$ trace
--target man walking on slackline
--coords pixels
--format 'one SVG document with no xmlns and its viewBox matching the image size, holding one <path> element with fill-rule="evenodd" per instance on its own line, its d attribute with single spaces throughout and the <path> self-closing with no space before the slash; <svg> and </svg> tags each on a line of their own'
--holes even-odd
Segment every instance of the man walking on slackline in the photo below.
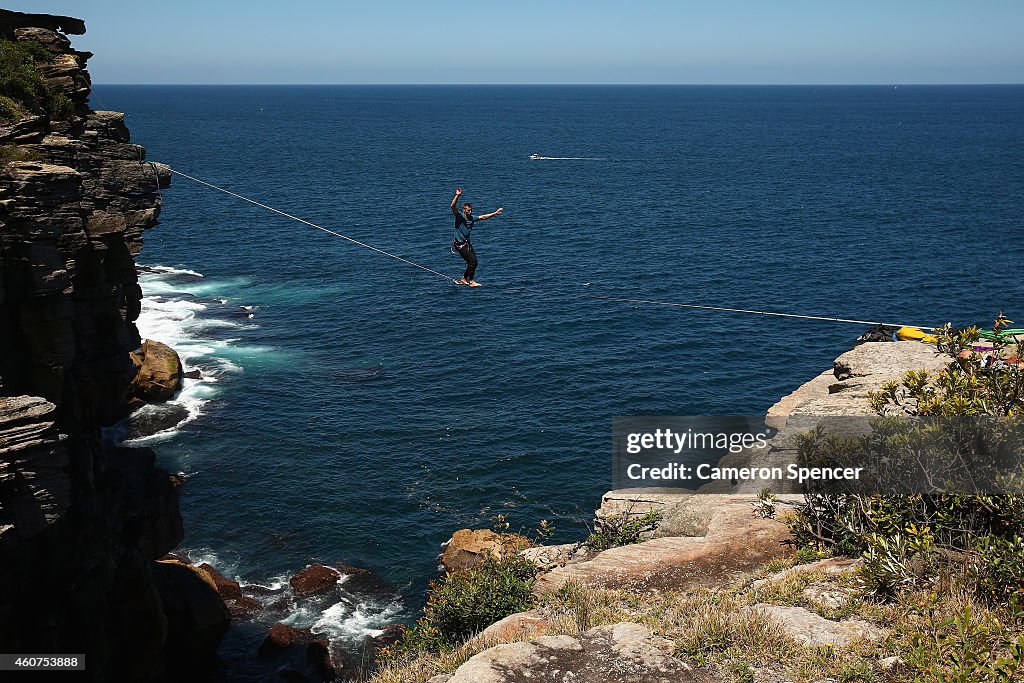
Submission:
<svg viewBox="0 0 1024 683">
<path fill-rule="evenodd" d="M 476 222 L 486 220 L 502 213 L 503 208 L 499 208 L 493 212 L 474 218 L 472 204 L 468 202 L 464 203 L 461 214 L 457 208 L 457 201 L 462 194 L 461 188 L 456 188 L 455 195 L 451 202 L 451 209 L 455 218 L 455 237 L 452 242 L 452 250 L 460 255 L 466 261 L 467 266 L 463 276 L 460 280 L 455 280 L 456 284 L 463 284 L 472 287 L 482 286 L 474 278 L 478 262 L 471 240 L 471 232 Z"/>
</svg>

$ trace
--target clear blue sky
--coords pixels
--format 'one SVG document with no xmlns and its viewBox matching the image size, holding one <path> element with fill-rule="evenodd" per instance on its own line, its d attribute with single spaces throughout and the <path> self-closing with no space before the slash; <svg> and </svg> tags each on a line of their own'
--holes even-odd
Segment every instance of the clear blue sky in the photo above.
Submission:
<svg viewBox="0 0 1024 683">
<path fill-rule="evenodd" d="M 97 53 L 89 67 L 96 83 L 735 83 L 744 84 L 857 83 L 1024 83 L 1024 0 L 639 0 L 543 1 L 379 0 L 368 2 L 301 0 L 270 2 L 259 0 L 35 0 L 2 2 L 6 9 L 71 15 L 85 19 L 89 33 L 74 40 L 77 47 Z"/>
</svg>

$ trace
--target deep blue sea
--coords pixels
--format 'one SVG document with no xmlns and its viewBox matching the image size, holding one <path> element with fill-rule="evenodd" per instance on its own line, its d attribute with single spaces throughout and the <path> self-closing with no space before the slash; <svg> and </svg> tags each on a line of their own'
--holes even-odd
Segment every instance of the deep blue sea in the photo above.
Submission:
<svg viewBox="0 0 1024 683">
<path fill-rule="evenodd" d="M 473 230 L 483 287 L 473 291 L 176 176 L 165 196 L 160 226 L 148 233 L 140 263 L 161 268 L 142 275 L 146 303 L 141 332 L 174 345 L 204 379 L 190 380 L 179 400 L 194 416 L 174 431 L 146 440 L 166 467 L 189 474 L 182 505 L 187 532 L 184 550 L 245 581 L 272 583 L 314 561 L 362 564 L 400 586 L 406 604 L 358 614 L 349 608 L 299 618 L 354 635 L 417 611 L 442 542 L 460 527 L 487 527 L 498 512 L 527 532 L 543 518 L 555 522 L 558 542 L 579 540 L 610 482 L 612 417 L 641 414 L 757 414 L 828 366 L 865 329 L 861 326 L 601 301 L 566 295 L 595 294 L 928 325 L 988 321 L 1000 310 L 1024 320 L 1022 215 L 1024 203 L 1024 87 L 286 87 L 98 86 L 91 105 L 127 112 L 127 124 L 149 158 L 447 274 L 460 274 L 464 263 L 449 251 L 453 188 L 461 186 L 479 214 L 503 207 L 504 213 Z"/>
</svg>

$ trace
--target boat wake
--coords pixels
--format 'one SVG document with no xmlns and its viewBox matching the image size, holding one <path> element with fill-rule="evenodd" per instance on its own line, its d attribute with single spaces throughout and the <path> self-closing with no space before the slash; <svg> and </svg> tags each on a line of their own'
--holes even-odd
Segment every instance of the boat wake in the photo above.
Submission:
<svg viewBox="0 0 1024 683">
<path fill-rule="evenodd" d="M 544 156 L 534 153 L 529 156 L 529 160 L 603 160 L 603 158 L 595 157 L 588 157 L 568 156 L 564 157 Z"/>
</svg>

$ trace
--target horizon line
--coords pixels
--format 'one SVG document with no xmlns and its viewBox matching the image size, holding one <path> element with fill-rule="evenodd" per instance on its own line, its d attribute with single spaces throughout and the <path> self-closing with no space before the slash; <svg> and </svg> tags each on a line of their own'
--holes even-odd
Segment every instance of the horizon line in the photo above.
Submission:
<svg viewBox="0 0 1024 683">
<path fill-rule="evenodd" d="M 219 83 L 191 82 L 94 82 L 93 86 L 116 86 L 120 85 L 141 86 L 206 86 L 219 87 L 230 86 L 234 87 L 255 86 L 295 86 L 306 87 L 310 86 L 377 87 L 506 87 L 510 86 L 533 87 L 731 87 L 935 87 L 968 87 L 1023 86 L 1024 82 L 899 82 L 829 83 L 825 82 L 805 83 L 603 83 L 527 83 L 523 82 L 497 83 L 346 83 L 310 82 L 306 83 L 278 82 L 229 82 Z"/>
</svg>

